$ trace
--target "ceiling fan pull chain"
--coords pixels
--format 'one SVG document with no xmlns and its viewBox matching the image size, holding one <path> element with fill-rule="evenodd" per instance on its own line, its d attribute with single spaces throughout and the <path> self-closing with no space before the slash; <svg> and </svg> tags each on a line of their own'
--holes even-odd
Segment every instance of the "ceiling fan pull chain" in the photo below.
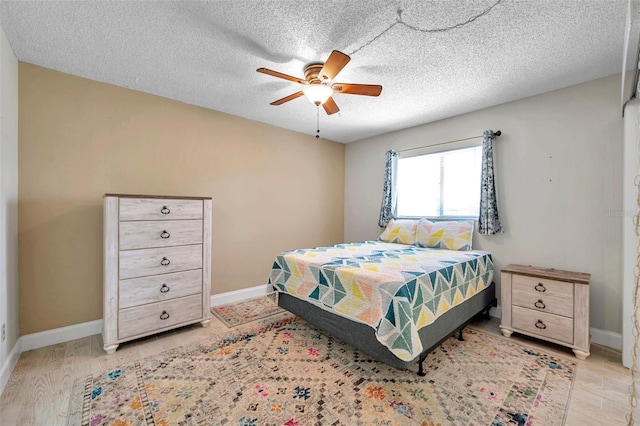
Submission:
<svg viewBox="0 0 640 426">
<path fill-rule="evenodd" d="M 319 132 L 320 134 L 319 125 L 319 111 L 320 105 L 316 106 L 317 118 L 317 132 L 315 137 L 318 138 L 319 138 Z"/>
</svg>

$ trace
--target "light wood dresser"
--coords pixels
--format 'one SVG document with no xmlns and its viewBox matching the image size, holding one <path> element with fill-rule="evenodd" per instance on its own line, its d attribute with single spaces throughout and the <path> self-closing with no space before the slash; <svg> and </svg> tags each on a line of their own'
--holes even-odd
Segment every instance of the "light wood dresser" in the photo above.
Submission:
<svg viewBox="0 0 640 426">
<path fill-rule="evenodd" d="M 590 355 L 589 320 L 589 288 L 590 274 L 520 265 L 509 265 L 501 270 L 501 295 L 502 315 L 500 328 L 504 336 L 509 337 L 515 332 L 527 335 L 572 348 L 576 357 L 583 360 Z"/>
<path fill-rule="evenodd" d="M 104 198 L 104 257 L 103 342 L 105 351 L 109 354 L 114 353 L 120 343 L 189 324 L 199 322 L 206 327 L 210 321 L 211 241 L 211 198 L 106 194 Z"/>
</svg>

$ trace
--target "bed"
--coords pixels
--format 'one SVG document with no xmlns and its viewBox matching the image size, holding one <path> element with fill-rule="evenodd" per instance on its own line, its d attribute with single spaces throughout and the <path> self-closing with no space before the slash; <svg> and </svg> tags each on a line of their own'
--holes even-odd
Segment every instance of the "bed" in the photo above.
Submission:
<svg viewBox="0 0 640 426">
<path fill-rule="evenodd" d="M 424 247 L 404 242 L 365 241 L 361 242 L 283 252 L 277 256 L 270 273 L 269 288 L 277 298 L 278 305 L 307 321 L 316 327 L 350 344 L 374 359 L 399 369 L 406 369 L 418 362 L 420 375 L 424 374 L 422 364 L 428 352 L 454 333 L 462 329 L 474 316 L 496 305 L 493 261 L 490 253 L 476 250 L 454 250 Z"/>
</svg>

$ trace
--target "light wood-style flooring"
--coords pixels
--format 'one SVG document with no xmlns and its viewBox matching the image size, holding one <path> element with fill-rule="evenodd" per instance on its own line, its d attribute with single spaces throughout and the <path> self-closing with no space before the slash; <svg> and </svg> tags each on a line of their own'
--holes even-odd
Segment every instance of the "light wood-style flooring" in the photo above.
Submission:
<svg viewBox="0 0 640 426">
<path fill-rule="evenodd" d="M 92 373 L 98 373 L 127 362 L 205 338 L 216 333 L 230 331 L 217 318 L 213 317 L 209 328 L 203 328 L 198 324 L 121 345 L 114 355 L 108 355 L 103 351 L 101 335 L 97 335 L 26 352 L 22 354 L 0 398 L 0 425 L 35 425 L 40 426 L 65 425 L 71 388 L 75 378 Z M 628 425 L 625 416 L 629 413 L 629 393 L 631 378 L 629 370 L 622 366 L 620 352 L 592 344 L 590 357 L 585 361 L 576 360 L 578 367 L 566 422 L 566 426 L 603 425 Z M 514 334 L 511 339 L 566 357 L 574 357 L 569 349 L 545 343 Z M 498 320 L 493 319 L 473 324 L 481 329 L 502 337 L 498 327 Z M 640 425 L 640 410 L 636 409 L 634 416 L 635 424 Z"/>
</svg>

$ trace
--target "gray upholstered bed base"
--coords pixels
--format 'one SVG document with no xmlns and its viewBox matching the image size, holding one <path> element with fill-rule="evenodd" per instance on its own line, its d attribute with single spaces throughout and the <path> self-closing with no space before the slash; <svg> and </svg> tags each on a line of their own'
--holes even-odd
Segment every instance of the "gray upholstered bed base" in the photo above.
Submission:
<svg viewBox="0 0 640 426">
<path fill-rule="evenodd" d="M 403 361 L 394 355 L 374 337 L 374 329 L 367 325 L 353 321 L 324 310 L 314 305 L 285 293 L 278 293 L 278 305 L 284 309 L 302 318 L 316 327 L 341 340 L 350 344 L 374 359 L 398 369 L 406 369 L 423 360 L 426 355 L 446 339 L 457 331 L 462 329 L 474 316 L 496 305 L 495 290 L 495 284 L 491 283 L 487 288 L 463 303 L 451 309 L 441 316 L 433 323 L 419 330 L 419 334 L 424 350 L 422 356 L 410 361 Z"/>
</svg>

